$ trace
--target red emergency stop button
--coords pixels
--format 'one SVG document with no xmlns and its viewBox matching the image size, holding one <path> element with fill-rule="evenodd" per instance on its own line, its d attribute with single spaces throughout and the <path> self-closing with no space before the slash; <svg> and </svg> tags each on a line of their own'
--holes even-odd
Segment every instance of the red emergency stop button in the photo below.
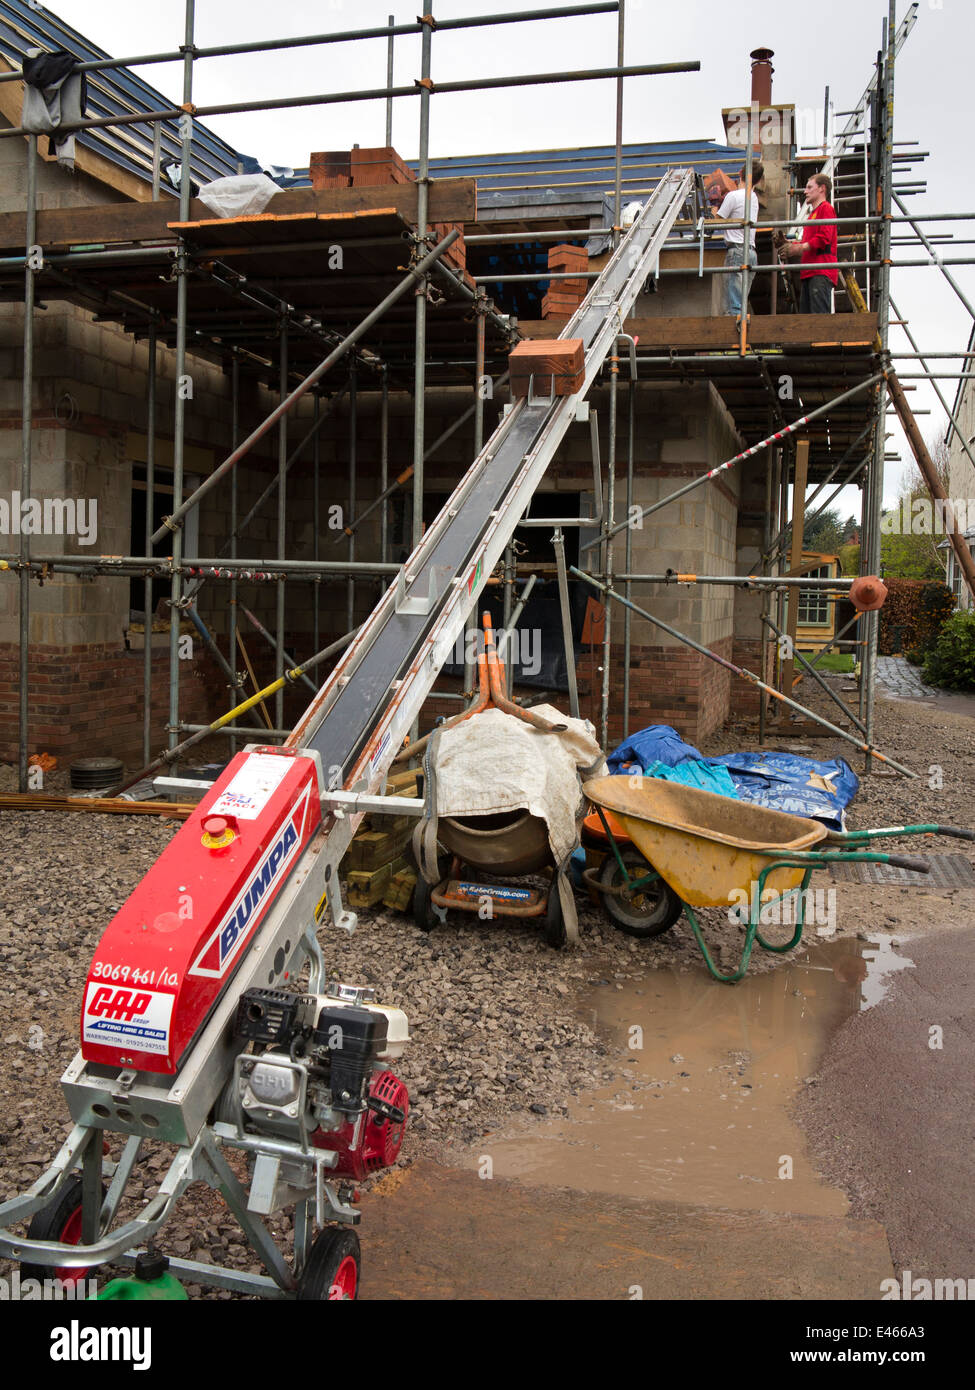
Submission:
<svg viewBox="0 0 975 1390">
<path fill-rule="evenodd" d="M 203 831 L 202 842 L 204 846 L 212 850 L 218 850 L 227 847 L 236 837 L 235 832 L 225 817 L 219 816 L 208 816 L 203 821 Z"/>
</svg>

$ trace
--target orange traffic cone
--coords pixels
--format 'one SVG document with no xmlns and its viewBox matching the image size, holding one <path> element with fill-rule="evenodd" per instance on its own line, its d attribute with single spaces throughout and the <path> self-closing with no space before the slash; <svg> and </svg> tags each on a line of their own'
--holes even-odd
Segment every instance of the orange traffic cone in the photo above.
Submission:
<svg viewBox="0 0 975 1390">
<path fill-rule="evenodd" d="M 850 600 L 859 611 L 873 611 L 881 608 L 889 592 L 881 579 L 875 576 L 861 576 L 855 580 L 850 589 L 849 596 Z"/>
</svg>

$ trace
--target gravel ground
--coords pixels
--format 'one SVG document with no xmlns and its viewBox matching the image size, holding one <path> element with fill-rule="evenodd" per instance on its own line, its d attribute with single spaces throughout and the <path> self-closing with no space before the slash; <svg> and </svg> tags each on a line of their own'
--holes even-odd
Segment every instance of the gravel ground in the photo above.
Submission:
<svg viewBox="0 0 975 1390">
<path fill-rule="evenodd" d="M 576 1009 L 582 993 L 597 983 L 619 988 L 654 968 L 701 969 L 700 956 L 686 923 L 655 942 L 637 942 L 613 930 L 601 913 L 580 898 L 581 946 L 555 954 L 530 924 L 483 923 L 457 916 L 428 936 L 420 935 L 410 918 L 396 914 L 363 914 L 353 938 L 322 935 L 330 973 L 344 980 L 376 985 L 379 998 L 406 1008 L 414 1038 L 396 1069 L 410 1089 L 413 1111 L 401 1162 L 479 1137 L 518 1111 L 541 1116 L 564 1111 L 566 1098 L 613 1079 L 620 1065 Z M 58 1079 L 77 1047 L 79 1002 L 88 965 L 104 926 L 180 826 L 176 822 L 130 817 L 6 811 L 0 814 L 0 960 L 8 983 L 0 1032 L 0 1196 L 21 1191 L 53 1157 L 70 1123 Z M 933 820 L 964 825 L 972 823 L 975 722 L 968 716 L 902 702 L 877 701 L 879 746 L 924 774 L 917 782 L 886 774 L 865 779 L 849 820 L 859 826 Z M 163 1236 L 163 1249 L 255 1269 L 238 1239 L 239 1231 L 215 1195 L 194 1189 Z M 740 947 L 740 933 L 719 909 L 702 912 L 702 927 L 719 960 L 731 962 Z M 150 1146 L 133 1191 L 153 1192 L 168 1160 L 164 1146 Z M 732 728 L 699 746 L 705 754 L 756 746 L 754 728 Z M 837 739 L 814 740 L 800 750 L 816 759 L 858 755 Z M 854 911 L 839 914 L 840 933 L 855 932 L 862 924 Z M 783 958 L 758 952 L 751 969 L 774 969 Z M 960 842 L 944 840 L 925 847 L 958 853 Z M 290 1219 L 275 1218 L 277 1233 L 286 1242 Z M 45 790 L 63 787 L 63 774 L 53 774 Z M 826 713 L 830 705 L 818 692 L 811 703 Z M 11 785 L 12 769 L 0 770 L 0 787 Z M 897 906 L 889 924 L 901 921 Z"/>
<path fill-rule="evenodd" d="M 957 697 L 964 710 L 911 701 L 877 698 L 875 710 L 875 746 L 919 775 L 911 780 L 875 761 L 872 775 L 862 776 L 863 755 L 843 740 L 830 736 L 801 741 L 768 737 L 765 747 L 792 751 L 816 760 L 844 757 L 861 777 L 860 789 L 848 812 L 849 828 L 932 822 L 971 828 L 975 825 L 975 697 Z M 757 746 L 755 726 L 734 725 L 698 745 L 706 756 Z M 823 693 L 805 681 L 796 697 L 831 722 L 842 722 L 842 715 Z M 960 841 L 944 838 L 923 841 L 923 846 L 940 852 L 967 853 L 966 846 Z M 846 689 L 853 683 L 845 676 L 829 678 L 831 689 L 855 703 L 857 697 Z M 903 853 L 923 852 L 919 841 L 905 841 Z"/>
</svg>

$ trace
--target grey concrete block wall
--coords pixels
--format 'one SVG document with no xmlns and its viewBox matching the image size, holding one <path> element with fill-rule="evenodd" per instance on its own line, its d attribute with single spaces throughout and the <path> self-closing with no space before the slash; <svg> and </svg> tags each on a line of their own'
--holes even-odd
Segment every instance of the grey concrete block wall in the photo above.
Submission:
<svg viewBox="0 0 975 1390">
<path fill-rule="evenodd" d="M 688 316 L 706 317 L 722 312 L 723 306 L 722 276 L 715 274 L 698 275 L 696 269 L 685 274 L 662 276 L 657 283 L 657 291 L 638 296 L 631 315 L 636 318 L 650 318 Z M 718 251 L 706 250 L 704 262 L 706 268 L 724 264 L 724 248 Z M 692 245 L 690 249 L 697 255 L 696 248 Z"/>
<path fill-rule="evenodd" d="M 74 524 L 74 534 L 60 534 L 53 529 L 30 537 L 33 554 L 122 554 L 128 552 L 130 533 L 130 467 L 115 438 L 50 427 L 33 429 L 31 496 L 40 506 L 45 525 Z M 129 610 L 128 585 L 122 580 L 98 579 L 81 582 L 66 575 L 54 575 L 41 585 L 32 582 L 30 641 L 45 645 L 69 645 L 87 642 L 121 641 Z M 10 503 L 20 486 L 21 431 L 0 431 L 0 496 Z M 3 579 L 4 604 L 0 608 L 0 641 L 18 640 L 17 605 L 9 597 L 18 588 L 12 575 Z M 0 536 L 0 549 L 16 554 L 20 543 L 18 535 Z M 92 545 L 81 543 L 91 537 Z"/>
<path fill-rule="evenodd" d="M 42 208 L 61 206 L 82 206 L 123 201 L 120 195 L 80 171 L 72 172 L 62 168 L 55 162 L 40 156 L 37 161 L 37 184 L 38 206 Z M 27 140 L 18 137 L 0 140 L 0 211 L 23 211 L 26 202 L 27 182 Z M 11 129 L 11 123 L 0 116 L 0 127 Z M 46 137 L 41 137 L 39 143 L 46 154 Z"/>
<path fill-rule="evenodd" d="M 949 451 L 949 497 L 975 498 L 975 469 L 956 434 L 953 430 Z M 963 382 L 960 402 L 954 411 L 964 439 L 970 441 L 975 433 L 975 393 L 970 382 Z"/>
<path fill-rule="evenodd" d="M 60 415 L 73 422 L 68 430 L 35 428 L 36 484 L 99 497 L 99 553 L 142 552 L 132 535 L 132 467 L 145 459 L 147 344 L 71 305 L 54 305 L 37 320 L 35 411 L 46 417 Z M 720 462 L 739 447 L 730 418 L 717 393 L 707 386 L 639 384 L 637 388 L 634 502 L 644 506 Z M 651 518 L 633 537 L 633 569 L 659 572 L 669 567 L 705 573 L 732 571 L 735 561 L 738 475 L 729 473 Z M 121 642 L 129 611 L 129 585 L 125 580 L 100 579 L 90 584 L 69 578 L 32 593 L 32 642 Z M 218 363 L 190 358 L 193 395 L 186 409 L 187 476 L 204 477 L 232 448 L 230 377 Z M 731 634 L 733 603 L 728 592 L 698 588 L 636 593 L 636 599 L 707 645 Z M 338 505 L 347 520 L 349 408 L 347 399 L 331 413 L 320 434 L 321 559 L 345 558 L 349 549 L 327 526 L 328 506 Z M 365 371 L 360 375 L 355 513 L 360 511 L 379 490 L 379 395 Z M 311 447 L 287 475 L 287 558 L 313 557 Z M 573 424 L 543 483 L 543 490 L 576 494 L 593 490 L 590 427 Z M 473 457 L 473 421 L 468 421 L 425 465 L 427 494 L 450 494 Z M 238 467 L 238 517 L 245 516 L 277 472 L 277 433 L 274 429 Z M 224 479 L 199 507 L 197 554 L 224 555 L 230 523 L 230 483 Z M 158 349 L 157 467 L 171 468 L 175 392 L 174 353 Z M 401 391 L 390 396 L 389 479 L 412 463 L 413 402 Z M 19 414 L 21 327 L 14 310 L 0 328 L 0 362 L 10 368 L 0 410 Z M 473 403 L 470 387 L 427 394 L 425 438 L 428 446 Z M 271 559 L 276 552 L 278 504 L 274 495 L 238 540 L 238 554 Z M 346 584 L 342 580 L 317 586 L 322 639 L 346 627 Z M 308 640 L 316 587 L 303 580 L 287 585 L 287 630 Z M 244 437 L 277 402 L 277 393 L 242 377 L 239 437 Z M 229 584 L 210 580 L 200 592 L 199 609 L 218 637 L 227 633 Z M 617 518 L 624 515 L 628 421 L 625 362 L 621 377 L 617 431 Z M 276 585 L 240 584 L 239 597 L 267 626 L 274 628 Z M 0 439 L 0 493 L 19 477 L 19 430 L 7 428 Z M 378 513 L 356 533 L 356 559 L 379 559 Z M 609 390 L 604 385 L 591 392 L 590 403 L 599 414 L 602 466 L 608 458 Z M 13 584 L 0 592 L 0 637 L 17 635 Z M 288 449 L 293 449 L 310 426 L 313 406 L 309 397 L 288 422 Z M 382 590 L 380 581 L 357 583 L 356 617 L 364 617 Z M 653 645 L 665 640 L 646 623 L 633 622 L 634 642 Z M 395 502 L 408 538 L 412 485 L 408 482 Z M 506 392 L 484 410 L 486 437 L 497 422 Z M 689 292 L 711 295 L 712 283 L 688 276 Z M 710 313 L 711 305 L 682 301 L 681 313 Z M 614 568 L 624 567 L 624 535 L 614 545 Z M 622 612 L 613 612 L 613 642 L 622 639 Z M 44 473 L 44 449 L 51 449 L 51 473 Z M 341 368 L 334 376 L 335 389 L 345 382 Z M 262 639 L 254 637 L 252 651 L 263 651 Z"/>
<path fill-rule="evenodd" d="M 62 485 L 71 495 L 99 498 L 99 553 L 142 552 L 131 539 L 131 467 L 145 456 L 145 376 L 148 347 L 68 306 L 42 327 L 35 408 L 52 411 L 67 399 L 71 410 L 101 421 L 101 435 L 79 426 L 63 433 L 61 458 L 72 476 L 42 472 L 45 431 L 35 429 L 36 485 Z M 634 500 L 642 506 L 723 459 L 735 445 L 733 428 L 718 395 L 709 388 L 638 384 Z M 704 485 L 689 500 L 658 514 L 633 536 L 633 568 L 660 571 L 669 567 L 707 571 L 733 567 L 734 504 L 714 485 Z M 187 473 L 203 476 L 231 449 L 229 377 L 214 363 L 191 360 L 195 396 L 187 405 Z M 324 525 L 330 504 L 348 511 L 348 401 L 336 408 L 320 433 L 321 558 L 344 558 L 349 552 Z M 79 636 L 76 612 L 60 588 L 36 609 L 55 617 L 59 591 L 68 640 L 107 640 L 120 634 L 129 616 L 127 586 L 121 581 L 98 580 L 91 591 L 107 595 L 90 608 L 91 636 Z M 287 476 L 287 535 L 288 558 L 311 558 L 313 552 L 311 448 Z M 357 431 L 356 510 L 361 510 L 378 490 L 379 432 L 377 392 L 360 391 Z M 587 425 L 573 425 L 546 478 L 544 487 L 578 493 L 592 488 L 591 441 Z M 728 604 L 722 596 L 697 592 L 692 600 L 666 595 L 660 612 L 690 625 L 699 640 L 714 640 L 728 632 Z M 473 424 L 469 421 L 426 465 L 426 487 L 429 493 L 450 493 L 473 456 Z M 277 435 L 273 431 L 238 468 L 238 516 L 245 516 L 276 472 Z M 200 507 L 198 553 L 220 555 L 229 531 L 229 481 L 221 482 Z M 174 395 L 172 352 L 158 350 L 157 467 L 172 466 L 171 411 Z M 412 460 L 412 400 L 396 393 L 390 400 L 389 477 L 394 478 Z M 426 438 L 428 445 L 471 404 L 469 389 L 431 392 L 427 403 Z M 277 502 L 274 496 L 238 541 L 238 554 L 271 557 L 276 548 Z M 617 516 L 623 516 L 627 440 L 626 385 L 621 388 L 617 436 Z M 276 402 L 275 394 L 248 384 L 241 401 L 242 435 Z M 218 633 L 226 630 L 226 587 L 214 582 L 202 594 L 199 607 Z M 0 445 L 0 478 L 12 483 L 19 475 L 19 431 L 9 429 Z M 309 626 L 313 587 L 307 583 L 290 588 L 289 620 L 296 628 Z M 356 535 L 356 559 L 379 558 L 378 515 Z M 344 618 L 345 585 L 331 584 L 320 589 L 321 613 Z M 251 605 L 266 623 L 275 609 L 274 586 L 250 586 Z M 600 418 L 602 460 L 607 460 L 608 389 L 597 388 L 590 399 Z M 311 402 L 305 402 L 288 429 L 289 449 L 304 435 L 311 420 Z M 487 403 L 486 431 L 491 429 L 500 411 L 501 401 Z M 379 587 L 362 586 L 366 612 Z M 614 546 L 616 569 L 623 567 L 623 537 Z"/>
<path fill-rule="evenodd" d="M 634 465 L 634 504 L 642 508 L 657 502 L 728 457 L 729 438 L 734 441 L 733 427 L 720 398 L 705 385 L 671 387 L 642 382 L 637 389 Z M 682 499 L 659 509 L 630 531 L 632 572 L 660 574 L 672 569 L 682 572 L 723 573 L 733 570 L 737 504 L 737 482 L 729 476 L 717 484 L 705 483 Z M 729 594 L 700 587 L 634 585 L 633 601 L 705 645 L 731 635 L 732 603 Z M 621 409 L 618 455 L 617 518 L 625 516 L 625 479 L 628 415 Z M 635 645 L 680 645 L 645 620 L 634 617 L 630 625 Z M 626 533 L 621 533 L 614 546 L 614 570 L 624 572 Z M 615 606 L 612 615 L 614 641 L 622 640 L 624 612 Z"/>
<path fill-rule="evenodd" d="M 765 535 L 766 483 L 768 470 L 773 466 L 773 451 L 764 451 L 743 464 L 741 502 L 736 549 L 736 573 L 746 574 L 759 572 Z M 743 641 L 757 641 L 763 636 L 764 627 L 761 618 L 763 599 L 760 593 L 736 589 L 734 615 L 736 636 Z"/>
</svg>

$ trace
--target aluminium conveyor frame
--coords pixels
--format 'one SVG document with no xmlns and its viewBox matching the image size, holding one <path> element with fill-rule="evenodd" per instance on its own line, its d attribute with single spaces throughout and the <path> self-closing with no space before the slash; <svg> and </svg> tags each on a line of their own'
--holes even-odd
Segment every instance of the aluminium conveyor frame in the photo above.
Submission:
<svg viewBox="0 0 975 1390">
<path fill-rule="evenodd" d="M 403 567 L 400 582 L 390 587 L 295 729 L 285 746 L 314 748 L 321 756 L 326 789 L 374 790 L 409 730 L 491 572 L 500 559 L 565 434 L 619 335 L 631 306 L 655 268 L 662 245 L 693 187 L 691 171 L 674 171 L 661 182 L 560 337 L 583 339 L 585 359 L 583 382 L 577 394 L 537 400 L 531 395 L 514 403 Z"/>
</svg>

